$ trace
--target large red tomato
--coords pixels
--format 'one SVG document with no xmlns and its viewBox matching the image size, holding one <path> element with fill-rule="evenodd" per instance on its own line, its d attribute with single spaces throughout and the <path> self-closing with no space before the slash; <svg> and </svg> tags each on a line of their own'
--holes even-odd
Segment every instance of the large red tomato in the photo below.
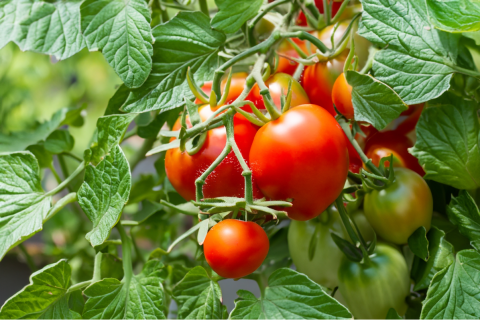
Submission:
<svg viewBox="0 0 480 320">
<path fill-rule="evenodd" d="M 315 105 L 309 104 L 295 107 L 283 114 L 277 119 L 268 123 L 261 128 L 256 135 L 250 151 L 250 162 L 253 175 L 261 191 L 269 198 L 279 200 L 291 200 L 294 206 L 284 209 L 291 219 L 304 221 L 311 219 L 322 213 L 340 195 L 347 177 L 348 165 L 348 155 L 346 143 L 343 131 L 335 119 L 325 110 Z"/>
<path fill-rule="evenodd" d="M 208 131 L 206 141 L 200 150 L 195 154 L 191 156 L 185 151 L 181 152 L 179 148 L 171 149 L 167 151 L 165 161 L 165 167 L 168 178 L 175 189 L 186 201 L 195 200 L 195 181 L 215 160 L 220 154 L 224 148 L 226 143 L 226 131 L 224 126 Z M 232 151 L 208 177 L 203 187 L 204 197 L 211 198 L 224 196 L 235 197 L 244 197 L 244 179 L 241 173 L 243 171 L 236 157 Z M 248 157 L 253 140 L 258 128 L 239 114 L 236 114 L 234 118 L 234 133 L 236 142 L 244 158 L 248 161 Z M 207 105 L 200 108 L 200 115 L 202 120 L 206 120 L 213 112 Z M 254 198 L 262 198 L 263 196 L 254 182 L 253 184 L 253 194 Z M 179 119 L 173 129 L 178 130 L 181 126 Z"/>
<path fill-rule="evenodd" d="M 243 90 L 245 86 L 246 80 L 248 74 L 244 72 L 239 72 L 241 73 L 236 73 L 232 75 L 231 83 L 227 97 L 226 104 L 229 104 L 239 97 Z M 209 96 L 212 90 L 212 81 L 208 81 L 201 87 L 204 92 Z M 223 93 L 226 85 L 227 79 L 225 78 L 221 84 L 221 90 L 223 95 Z M 195 101 L 196 104 L 200 104 L 202 102 L 197 98 Z M 219 107 L 221 106 L 217 106 L 217 108 Z"/>
<path fill-rule="evenodd" d="M 393 166 L 408 168 L 423 176 L 425 173 L 423 169 L 416 158 L 407 151 L 414 145 L 409 138 L 395 131 L 387 131 L 385 132 L 379 132 L 371 136 L 367 141 L 365 147 L 365 153 L 368 158 L 372 159 L 372 162 L 377 166 L 379 165 L 381 158 L 390 156 L 393 153 L 394 159 Z M 389 165 L 388 161 L 384 164 Z"/>
<path fill-rule="evenodd" d="M 307 95 L 301 85 L 294 79 L 290 75 L 283 73 L 276 73 L 268 79 L 265 83 L 269 90 L 272 98 L 275 105 L 280 109 L 282 92 L 286 96 L 288 92 L 289 81 L 292 81 L 292 96 L 291 103 L 290 107 L 293 107 L 304 104 L 308 104 L 310 101 Z M 247 97 L 246 100 L 252 101 L 258 109 L 265 109 L 264 101 L 257 84 L 256 83 Z"/>
<path fill-rule="evenodd" d="M 212 227 L 212 229 L 208 232 L 203 245 L 205 257 L 207 262 L 216 273 L 225 278 L 240 278 L 252 273 L 260 266 L 268 254 L 269 246 L 269 240 L 264 230 L 256 223 L 231 219 L 227 219 L 220 222 Z"/>
</svg>

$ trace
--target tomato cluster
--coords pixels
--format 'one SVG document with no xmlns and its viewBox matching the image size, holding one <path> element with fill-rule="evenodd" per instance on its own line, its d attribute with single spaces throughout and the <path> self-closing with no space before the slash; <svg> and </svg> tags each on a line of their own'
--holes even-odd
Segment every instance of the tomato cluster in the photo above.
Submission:
<svg viewBox="0 0 480 320">
<path fill-rule="evenodd" d="M 252 174 L 253 199 L 288 201 L 292 207 L 274 208 L 286 212 L 291 221 L 288 236 L 290 254 L 297 269 L 325 287 L 339 289 L 338 299 L 344 302 L 355 317 L 384 317 L 391 307 L 401 314 L 405 312 L 405 298 L 409 292 L 409 275 L 404 257 L 393 245 L 404 245 L 415 230 L 422 226 L 429 231 L 432 214 L 432 193 L 423 178 L 424 172 L 417 160 L 407 150 L 413 146 L 412 134 L 424 105 L 412 106 L 382 132 L 365 123 L 355 123 L 355 111 L 352 100 L 352 88 L 348 83 L 343 70 L 349 48 L 329 60 L 310 65 L 303 71 L 299 81 L 292 77 L 298 66 L 285 56 L 299 58 L 298 50 L 311 54 L 309 46 L 302 40 L 292 39 L 298 49 L 285 40 L 278 47 L 279 58 L 276 71 L 264 81 L 274 105 L 271 109 L 264 93 L 256 83 L 244 99 L 252 103 L 241 108 L 247 112 L 253 112 L 253 108 L 272 118 L 260 127 L 249 122 L 248 118 L 238 113 L 234 117 L 234 139 Z M 269 239 L 261 224 L 272 219 L 255 219 L 246 211 L 228 215 L 226 219 L 214 225 L 207 234 L 203 246 L 206 261 L 217 274 L 226 278 L 238 278 L 246 276 L 260 267 L 269 251 Z M 392 155 L 395 179 L 381 190 L 368 190 L 354 210 L 347 215 L 365 244 L 380 241 L 373 254 L 360 262 L 348 260 L 331 237 L 331 232 L 347 240 L 350 235 L 344 225 L 346 221 L 332 205 L 341 195 L 349 177 L 348 172 L 357 174 L 362 170 L 371 170 L 362 161 L 361 152 L 378 168 L 382 159 Z M 209 131 L 200 150 L 192 155 L 177 148 L 168 151 L 165 159 L 167 176 L 174 187 L 186 200 L 194 200 L 196 196 L 195 182 L 221 153 L 226 144 L 226 129 L 221 126 Z M 202 192 L 205 198 L 233 197 L 244 198 L 245 192 L 244 171 L 233 151 L 207 177 Z M 233 74 L 225 104 L 229 104 L 239 97 L 247 84 L 247 73 Z M 338 34 L 332 35 L 335 29 L 331 26 L 313 34 L 331 47 L 331 40 L 337 42 L 348 24 L 343 23 L 336 27 Z M 343 117 L 362 131 L 355 136 L 355 144 L 349 140 L 335 116 Z M 209 119 L 220 106 L 212 108 L 207 105 L 200 108 L 201 120 Z M 208 96 L 212 88 L 212 83 L 207 83 L 201 88 Z M 275 117 L 271 111 L 275 106 L 281 114 Z M 284 108 L 290 88 L 291 92 L 288 108 Z M 222 80 L 221 91 L 225 90 L 227 80 Z M 181 128 L 179 118 L 173 129 Z M 383 160 L 384 167 L 389 167 L 389 161 Z M 333 9 L 339 6 L 340 2 L 334 2 Z"/>
</svg>

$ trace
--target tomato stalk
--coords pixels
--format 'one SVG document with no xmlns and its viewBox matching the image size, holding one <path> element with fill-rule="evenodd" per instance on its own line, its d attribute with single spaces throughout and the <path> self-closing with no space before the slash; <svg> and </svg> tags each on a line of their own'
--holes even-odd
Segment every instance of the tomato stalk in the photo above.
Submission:
<svg viewBox="0 0 480 320">
<path fill-rule="evenodd" d="M 277 119 L 281 115 L 272 100 L 268 87 L 266 86 L 262 76 L 261 71 L 262 64 L 257 63 L 251 73 L 253 77 L 256 81 L 260 89 L 260 92 L 263 98 L 266 110 L 267 110 L 273 120 Z M 263 54 L 259 56 L 259 61 L 264 61 L 267 55 Z"/>
<path fill-rule="evenodd" d="M 199 0 L 199 5 L 202 12 L 209 17 L 209 12 L 208 5 L 206 0 Z"/>
<path fill-rule="evenodd" d="M 85 162 L 83 161 L 82 161 L 74 172 L 56 187 L 45 194 L 45 196 L 51 196 L 56 194 L 62 190 L 79 174 L 84 170 L 85 166 Z"/>
<path fill-rule="evenodd" d="M 348 5 L 350 1 L 348 0 L 344 0 L 339 8 L 337 12 L 331 21 L 331 24 L 333 24 L 337 23 L 340 19 L 344 11 Z"/>
<path fill-rule="evenodd" d="M 23 243 L 20 243 L 18 246 L 20 250 L 22 253 L 23 254 L 28 266 L 29 266 L 30 270 L 32 273 L 37 271 L 38 269 L 34 261 L 31 256 L 28 252 Z"/>
<path fill-rule="evenodd" d="M 131 253 L 132 249 L 132 245 L 130 237 L 127 234 L 122 224 L 118 223 L 116 226 L 120 234 L 122 243 L 122 254 L 124 274 L 123 282 L 124 282 L 126 287 L 128 287 L 133 276 L 132 259 Z"/>
<path fill-rule="evenodd" d="M 101 280 L 101 266 L 103 254 L 100 250 L 95 256 L 94 264 L 94 268 L 93 273 L 92 282 L 96 282 Z"/>
<path fill-rule="evenodd" d="M 249 32 L 253 31 L 253 30 L 255 26 L 269 11 L 278 6 L 287 3 L 288 3 L 292 0 L 278 0 L 273 2 L 266 5 L 253 19 L 248 22 L 248 29 L 251 31 Z"/>
</svg>

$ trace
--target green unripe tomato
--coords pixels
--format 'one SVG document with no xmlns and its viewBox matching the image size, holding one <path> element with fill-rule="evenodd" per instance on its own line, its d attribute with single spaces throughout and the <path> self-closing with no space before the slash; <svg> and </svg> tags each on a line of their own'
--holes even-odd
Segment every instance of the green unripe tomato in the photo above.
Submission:
<svg viewBox="0 0 480 320">
<path fill-rule="evenodd" d="M 291 221 L 288 234 L 288 241 L 290 254 L 298 272 L 306 274 L 309 278 L 323 286 L 332 289 L 338 286 L 338 269 L 342 260 L 344 255 L 334 242 L 331 236 L 332 232 L 344 238 L 349 239 L 338 212 L 336 208 L 332 207 L 327 211 L 323 212 L 319 217 L 306 221 Z M 371 241 L 373 238 L 373 230 L 369 224 L 361 211 L 356 211 L 351 216 L 354 220 L 366 241 Z M 313 259 L 309 260 L 309 252 L 310 242 L 315 233 L 316 235 L 316 244 Z"/>
<path fill-rule="evenodd" d="M 394 308 L 401 316 L 406 312 L 407 306 L 405 299 L 409 293 L 410 281 L 408 269 L 405 259 L 397 249 L 385 244 L 378 243 L 374 255 L 370 256 L 370 265 L 354 262 L 344 258 L 341 264 L 338 272 L 339 284 L 339 290 L 345 300 L 347 307 L 355 318 L 366 319 L 385 319 L 389 309 Z"/>
<path fill-rule="evenodd" d="M 395 181 L 385 189 L 379 191 L 375 190 L 369 193 L 365 196 L 364 207 L 365 216 L 377 234 L 383 239 L 396 244 L 405 244 L 412 233 L 421 226 L 425 227 L 428 232 L 430 228 L 433 210 L 433 198 L 430 190 L 424 179 L 419 175 L 413 171 L 405 168 L 395 168 Z"/>
</svg>

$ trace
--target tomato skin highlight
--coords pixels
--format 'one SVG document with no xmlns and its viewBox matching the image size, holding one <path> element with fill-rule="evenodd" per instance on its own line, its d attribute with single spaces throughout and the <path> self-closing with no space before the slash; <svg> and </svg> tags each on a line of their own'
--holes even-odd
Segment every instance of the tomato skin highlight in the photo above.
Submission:
<svg viewBox="0 0 480 320">
<path fill-rule="evenodd" d="M 353 88 L 347 83 L 344 72 L 336 80 L 333 86 L 332 93 L 332 100 L 335 105 L 336 109 L 344 116 L 348 119 L 354 119 L 354 110 L 352 102 L 352 97 L 351 93 Z"/>
<path fill-rule="evenodd" d="M 310 102 L 309 98 L 300 84 L 294 78 L 287 74 L 283 73 L 276 73 L 269 78 L 265 83 L 268 88 L 269 88 L 270 94 L 275 105 L 276 105 L 279 110 L 281 106 L 281 101 L 282 91 L 285 96 L 287 95 L 289 82 L 291 79 L 292 83 L 292 91 L 291 108 L 299 105 L 311 103 Z M 265 109 L 263 97 L 260 93 L 259 85 L 256 83 L 247 97 L 246 100 L 252 101 L 258 109 Z M 242 108 L 247 111 L 251 111 L 250 107 L 247 106 Z"/>
<path fill-rule="evenodd" d="M 334 118 L 325 110 L 315 105 L 309 104 L 292 108 L 277 119 L 268 123 L 259 129 L 254 139 L 250 152 L 250 162 L 253 176 L 259 188 L 266 197 L 277 200 L 293 199 L 293 207 L 280 209 L 286 211 L 291 219 L 303 221 L 311 219 L 319 215 L 338 197 L 342 190 L 347 177 L 348 167 L 348 154 L 343 131 Z"/>
<path fill-rule="evenodd" d="M 401 253 L 396 249 L 386 244 L 378 243 L 375 251 L 375 255 L 370 257 L 371 263 L 369 266 L 344 259 L 338 271 L 339 285 L 339 289 L 346 302 L 346 306 L 356 319 L 385 319 L 389 309 L 394 308 L 401 316 L 406 312 L 407 306 L 405 299 L 409 293 L 410 283 L 410 279 L 407 265 L 405 260 Z"/>
<path fill-rule="evenodd" d="M 405 168 L 395 168 L 395 181 L 385 189 L 379 191 L 375 190 L 366 194 L 364 202 L 364 209 L 365 215 L 377 234 L 382 238 L 395 244 L 403 244 L 407 243 L 409 236 L 417 229 L 423 225 L 427 231 L 430 229 L 433 210 L 433 199 L 432 194 L 427 184 L 422 177 L 410 170 Z"/>
<path fill-rule="evenodd" d="M 268 254 L 269 246 L 269 240 L 267 235 L 263 229 L 257 224 L 253 222 L 248 222 L 232 219 L 227 219 L 215 224 L 207 234 L 203 245 L 205 257 L 207 262 L 216 273 L 225 278 L 240 278 L 252 273 L 260 266 Z"/>
<path fill-rule="evenodd" d="M 413 142 L 407 137 L 395 131 L 387 131 L 385 132 L 379 132 L 374 134 L 370 137 L 368 139 L 365 146 L 365 153 L 368 158 L 372 159 L 372 162 L 377 166 L 379 165 L 381 158 L 389 156 L 393 153 L 394 159 L 394 167 L 404 167 L 414 171 L 421 176 L 425 175 L 423 168 L 419 165 L 418 159 L 408 152 L 409 148 L 413 147 Z M 390 164 L 386 161 L 386 165 Z"/>
<path fill-rule="evenodd" d="M 181 152 L 179 148 L 171 149 L 167 151 L 165 159 L 165 166 L 167 177 L 177 192 L 187 201 L 195 200 L 195 181 L 215 160 L 219 156 L 226 144 L 226 128 L 223 126 L 218 128 L 208 131 L 205 143 L 197 153 L 191 156 L 186 152 Z M 215 170 L 207 178 L 203 190 L 205 198 L 211 198 L 224 196 L 237 197 L 244 197 L 244 179 L 241 173 L 243 171 L 233 151 L 231 151 Z M 248 163 L 248 157 L 250 148 L 258 128 L 239 114 L 234 115 L 234 136 L 241 153 Z M 214 113 L 208 105 L 202 107 L 199 111 L 201 119 L 205 120 Z M 255 199 L 264 197 L 253 181 L 253 195 Z M 181 126 L 179 118 L 175 124 L 173 130 L 179 130 Z"/>
</svg>

